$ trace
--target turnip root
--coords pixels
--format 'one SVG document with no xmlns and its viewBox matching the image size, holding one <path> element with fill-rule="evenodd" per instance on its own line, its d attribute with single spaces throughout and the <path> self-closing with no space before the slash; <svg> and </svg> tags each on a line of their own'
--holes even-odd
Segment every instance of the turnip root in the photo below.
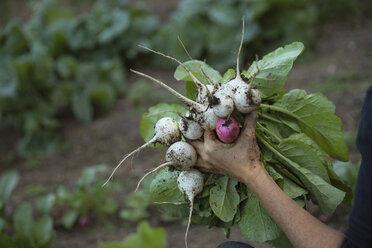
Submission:
<svg viewBox="0 0 372 248">
<path fill-rule="evenodd" d="M 154 169 L 148 172 L 142 177 L 138 183 L 136 188 L 135 191 L 137 191 L 142 181 L 149 175 L 157 171 L 162 168 L 170 166 L 176 169 L 176 170 L 185 171 L 190 169 L 196 164 L 197 158 L 197 154 L 193 146 L 187 143 L 188 142 L 178 141 L 170 146 L 167 151 L 166 154 L 166 162 L 158 166 Z"/>
<path fill-rule="evenodd" d="M 168 146 L 180 140 L 181 140 L 181 134 L 176 121 L 172 118 L 168 117 L 164 117 L 157 122 L 154 129 L 155 130 L 155 134 L 153 138 L 151 140 L 140 147 L 136 149 L 123 158 L 115 168 L 107 180 L 103 185 L 104 186 L 110 181 L 116 171 L 127 158 L 147 147 L 153 144 L 158 143 Z"/>
<path fill-rule="evenodd" d="M 188 247 L 187 242 L 187 238 L 189 227 L 190 227 L 193 208 L 194 200 L 196 195 L 202 192 L 204 183 L 204 179 L 202 173 L 197 170 L 193 169 L 190 170 L 181 172 L 177 179 L 177 183 L 178 187 L 180 190 L 184 195 L 187 201 L 189 201 L 190 209 L 188 222 L 185 234 L 185 247 L 187 248 Z"/>
<path fill-rule="evenodd" d="M 234 117 L 231 117 L 227 118 L 221 118 L 218 120 L 216 128 L 216 132 L 220 140 L 225 143 L 229 144 L 234 142 L 239 136 L 240 131 L 239 124 L 235 118 Z"/>
<path fill-rule="evenodd" d="M 139 45 L 140 47 L 145 49 L 149 51 L 162 56 L 169 59 L 174 61 L 183 67 L 187 72 L 192 79 L 198 89 L 199 95 L 203 95 L 202 101 L 197 101 L 200 103 L 204 104 L 204 99 L 210 99 L 212 96 L 210 92 L 210 88 L 206 87 L 208 86 L 204 84 L 199 81 L 185 65 L 177 59 L 162 53 L 141 45 Z M 204 98 L 204 94 L 205 94 L 206 97 Z M 204 92 L 203 93 L 199 93 L 202 92 Z"/>
</svg>

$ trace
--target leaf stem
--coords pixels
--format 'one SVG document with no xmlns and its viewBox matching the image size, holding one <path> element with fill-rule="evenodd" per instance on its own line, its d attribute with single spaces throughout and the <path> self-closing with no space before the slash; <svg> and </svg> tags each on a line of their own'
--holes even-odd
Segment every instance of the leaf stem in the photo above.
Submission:
<svg viewBox="0 0 372 248">
<path fill-rule="evenodd" d="M 285 114 L 293 118 L 294 118 L 302 123 L 305 123 L 303 124 L 307 125 L 303 120 L 296 115 L 289 111 L 283 108 L 272 105 L 265 104 L 261 104 L 260 107 L 268 109 Z"/>
<path fill-rule="evenodd" d="M 274 139 L 275 137 L 275 140 L 279 143 L 281 142 L 281 138 L 276 135 L 269 130 L 261 124 L 258 122 L 257 123 L 258 128 L 262 129 L 263 132 L 267 133 L 273 137 Z"/>
<path fill-rule="evenodd" d="M 262 134 L 256 133 L 256 136 L 258 140 L 272 152 L 277 156 L 278 156 L 279 159 L 284 161 L 284 166 L 285 164 L 289 164 L 292 162 L 287 160 L 289 159 L 287 158 L 283 155 L 276 149 L 265 140 L 261 135 Z M 301 180 L 297 178 L 294 181 L 293 178 L 291 179 L 299 185 L 303 187 L 304 187 L 304 185 L 301 181 Z"/>
</svg>

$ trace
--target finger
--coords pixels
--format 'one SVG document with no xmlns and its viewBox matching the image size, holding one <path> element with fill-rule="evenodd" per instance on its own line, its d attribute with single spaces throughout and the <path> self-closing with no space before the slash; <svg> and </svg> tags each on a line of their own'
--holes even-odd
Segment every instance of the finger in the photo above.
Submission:
<svg viewBox="0 0 372 248">
<path fill-rule="evenodd" d="M 204 141 L 206 146 L 210 146 L 221 145 L 224 144 L 218 140 L 214 132 L 212 131 L 205 131 L 204 134 Z"/>
<path fill-rule="evenodd" d="M 242 133 L 249 132 L 256 129 L 257 119 L 257 111 L 253 111 L 253 112 L 247 114 L 245 118 L 245 121 L 243 127 L 241 131 Z"/>
<path fill-rule="evenodd" d="M 201 156 L 198 156 L 197 161 L 195 166 L 198 167 L 199 170 L 203 172 L 207 172 L 209 173 L 214 172 L 214 170 L 213 166 L 203 160 Z"/>
<path fill-rule="evenodd" d="M 187 142 L 193 146 L 196 150 L 198 154 L 200 154 L 204 152 L 204 143 L 200 141 L 196 140 L 187 140 Z"/>
</svg>

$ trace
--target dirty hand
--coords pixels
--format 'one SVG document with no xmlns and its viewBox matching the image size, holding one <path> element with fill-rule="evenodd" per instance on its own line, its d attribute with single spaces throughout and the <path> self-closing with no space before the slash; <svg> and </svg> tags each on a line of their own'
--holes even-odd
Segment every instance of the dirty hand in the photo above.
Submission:
<svg viewBox="0 0 372 248">
<path fill-rule="evenodd" d="M 204 134 L 204 142 L 198 141 L 189 141 L 195 148 L 199 156 L 198 158 L 197 165 L 201 171 L 225 175 L 243 182 L 248 180 L 261 170 L 263 167 L 261 160 L 261 154 L 256 141 L 256 135 L 255 135 L 257 119 L 257 112 L 255 111 L 246 116 L 245 122 L 238 139 L 232 144 L 224 144 L 217 139 L 213 131 L 206 131 Z"/>
</svg>

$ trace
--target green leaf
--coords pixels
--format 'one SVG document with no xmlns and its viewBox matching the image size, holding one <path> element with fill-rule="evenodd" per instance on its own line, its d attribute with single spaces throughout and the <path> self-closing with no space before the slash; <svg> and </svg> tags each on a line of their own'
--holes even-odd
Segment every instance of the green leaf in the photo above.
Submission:
<svg viewBox="0 0 372 248">
<path fill-rule="evenodd" d="M 302 132 L 315 141 L 329 156 L 342 161 L 348 161 L 348 151 L 344 140 L 344 136 L 342 132 L 342 122 L 335 114 L 335 105 L 320 93 L 311 94 L 307 95 L 305 91 L 297 89 L 291 91 L 283 96 L 282 98 L 273 105 L 269 107 L 266 105 L 262 104 L 262 108 L 267 108 L 293 118 L 297 121 L 300 126 Z"/>
<path fill-rule="evenodd" d="M 220 82 L 220 83 L 224 84 L 228 82 L 234 78 L 236 74 L 234 69 L 231 69 L 231 68 L 227 70 L 224 74 Z"/>
<path fill-rule="evenodd" d="M 10 97 L 14 97 L 16 93 L 18 84 L 16 75 L 13 68 L 12 69 L 10 61 L 1 59 L 0 62 L 0 98 Z"/>
<path fill-rule="evenodd" d="M 321 178 L 329 183 L 330 181 L 328 176 L 327 169 L 323 165 L 325 161 L 318 156 L 317 152 L 313 150 L 311 146 L 305 143 L 304 140 L 309 139 L 305 134 L 300 134 L 298 135 L 293 135 L 288 138 L 282 140 L 278 146 L 281 151 L 281 153 L 289 159 L 301 166 L 307 169 L 317 175 L 321 177 Z"/>
<path fill-rule="evenodd" d="M 272 178 L 279 186 L 279 187 L 283 189 L 284 185 L 284 180 L 283 176 L 279 173 L 271 166 L 268 166 L 266 167 L 269 174 Z"/>
<path fill-rule="evenodd" d="M 78 92 L 73 95 L 72 100 L 72 109 L 76 118 L 86 123 L 91 122 L 93 117 L 93 110 L 88 96 L 86 92 Z"/>
<path fill-rule="evenodd" d="M 2 174 L 0 178 L 0 210 L 1 210 L 6 207 L 7 203 L 8 203 L 12 193 L 17 184 L 18 184 L 19 178 L 18 172 L 11 170 L 13 171 L 8 171 Z"/>
<path fill-rule="evenodd" d="M 2 232 L 0 232 L 0 247 L 9 248 L 14 248 L 18 247 L 14 243 L 11 237 L 7 235 Z"/>
<path fill-rule="evenodd" d="M 168 111 L 168 110 L 181 112 L 179 113 L 184 114 L 186 113 L 186 109 L 182 106 L 177 104 L 171 104 L 161 103 L 156 105 L 149 108 L 148 112 L 142 115 L 142 119 L 140 125 L 140 129 L 142 138 L 147 142 L 153 138 L 154 134 L 154 129 L 156 122 L 160 119 L 164 117 L 171 117 L 177 121 L 178 122 L 180 118 L 177 114 L 171 112 L 156 114 L 162 111 Z M 147 116 L 149 115 L 153 115 L 154 116 L 149 117 Z"/>
<path fill-rule="evenodd" d="M 291 180 L 284 178 L 283 190 L 289 197 L 293 199 L 296 198 L 300 197 L 300 196 L 308 194 L 308 191 L 303 188 L 299 186 Z"/>
<path fill-rule="evenodd" d="M 38 200 L 37 204 L 37 208 L 41 213 L 45 214 L 49 213 L 54 205 L 56 200 L 56 196 L 53 194 L 49 194 L 44 196 L 39 199 Z"/>
<path fill-rule="evenodd" d="M 211 5 L 209 11 L 208 9 L 208 13 L 213 22 L 216 26 L 223 25 L 234 27 L 236 23 L 236 17 L 237 13 L 235 9 L 231 7 L 230 3 L 226 2 L 226 3 L 221 2 L 217 2 L 217 3 Z"/>
<path fill-rule="evenodd" d="M 357 179 L 358 172 L 359 170 L 359 166 L 354 165 L 347 163 L 336 161 L 333 165 L 331 161 L 327 161 L 326 164 L 329 176 L 331 180 L 332 185 L 345 192 L 346 192 L 346 195 L 344 200 L 343 203 L 347 204 L 351 204 L 353 200 L 353 194 L 354 192 Z"/>
<path fill-rule="evenodd" d="M 119 37 L 123 35 L 125 35 L 125 30 L 129 27 L 130 21 L 130 17 L 128 13 L 122 10 L 118 9 L 114 9 L 110 14 L 111 15 L 104 15 L 103 18 L 102 22 L 104 23 L 108 23 L 107 25 L 98 36 L 98 39 L 99 43 L 104 44 L 108 43 Z"/>
<path fill-rule="evenodd" d="M 177 180 L 179 173 L 177 170 L 172 172 L 167 168 L 163 169 L 156 175 L 151 183 L 150 187 L 151 201 L 153 202 L 157 202 L 156 206 L 168 215 L 178 218 L 188 216 L 189 207 L 185 200 L 184 196 L 178 188 L 177 184 Z M 185 204 L 176 204 L 182 202 Z"/>
<path fill-rule="evenodd" d="M 33 226 L 32 235 L 34 237 L 36 245 L 36 247 L 43 247 L 51 243 L 54 236 L 53 221 L 51 217 L 49 216 L 44 216 L 36 222 L 34 228 Z"/>
<path fill-rule="evenodd" d="M 0 217 L 0 231 L 4 230 L 3 229 L 7 224 L 6 220 L 2 217 Z"/>
<path fill-rule="evenodd" d="M 68 229 L 72 228 L 72 227 L 75 223 L 77 219 L 79 214 L 77 210 L 72 209 L 63 215 L 62 222 L 65 228 Z"/>
<path fill-rule="evenodd" d="M 209 202 L 212 209 L 216 216 L 223 221 L 226 222 L 232 221 L 237 211 L 237 208 L 240 202 L 240 198 L 238 193 L 235 187 L 238 182 L 229 178 L 225 176 L 220 178 L 216 181 L 216 185 L 211 188 L 210 193 Z"/>
<path fill-rule="evenodd" d="M 35 246 L 35 242 L 32 235 L 32 230 L 34 226 L 34 220 L 32 214 L 32 208 L 31 204 L 27 202 L 18 207 L 13 217 L 13 220 L 15 232 L 14 240 L 15 240 L 17 244 L 21 244 L 26 246 L 27 247 L 33 247 Z"/>
<path fill-rule="evenodd" d="M 185 85 L 185 89 L 186 91 L 185 96 L 190 99 L 195 100 L 196 100 L 198 93 L 197 87 L 196 86 L 194 82 L 188 81 L 187 81 Z"/>
<path fill-rule="evenodd" d="M 276 158 L 282 163 L 293 173 L 298 177 L 305 186 L 307 190 L 311 193 L 313 198 L 319 206 L 322 213 L 326 215 L 330 215 L 343 200 L 346 194 L 325 181 L 320 177 L 313 173 L 307 169 L 302 167 L 281 153 L 278 148 L 275 147 L 275 145 L 270 145 L 261 135 L 257 133 L 257 137 L 261 143 L 269 149 L 274 153 Z"/>
<path fill-rule="evenodd" d="M 90 168 L 85 168 L 82 173 L 77 182 L 77 185 L 80 187 L 87 187 L 91 186 L 92 183 L 97 180 L 97 173 L 99 173 L 106 172 L 108 169 L 107 165 L 103 164 L 99 165 L 97 165 L 89 167 Z"/>
<path fill-rule="evenodd" d="M 294 248 L 293 246 L 287 237 L 284 233 L 284 232 L 281 231 L 280 237 L 276 239 L 269 242 L 269 243 L 275 247 L 282 248 Z"/>
<path fill-rule="evenodd" d="M 105 201 L 102 207 L 104 212 L 109 214 L 110 213 L 114 213 L 118 208 L 118 204 L 115 200 L 111 199 L 105 199 Z"/>
<path fill-rule="evenodd" d="M 104 244 L 99 247 L 101 248 L 124 248 L 123 244 L 118 242 L 109 242 L 111 243 Z"/>
<path fill-rule="evenodd" d="M 114 89 L 110 85 L 104 84 L 94 84 L 89 87 L 88 94 L 89 101 L 93 104 L 94 107 L 97 108 L 102 111 L 108 111 L 113 105 L 116 99 L 116 97 Z"/>
<path fill-rule="evenodd" d="M 271 240 L 277 239 L 280 234 L 280 229 L 273 220 L 259 203 L 258 199 L 254 195 L 253 193 L 249 192 L 248 194 L 248 198 L 243 204 L 241 210 L 241 218 L 238 224 L 240 231 L 244 237 L 250 240 L 255 242 L 262 243 Z"/>
<path fill-rule="evenodd" d="M 100 246 L 100 248 L 166 248 L 166 234 L 163 228 L 151 228 L 147 222 L 140 222 L 137 228 L 137 233 L 128 235 L 122 243 L 111 243 Z"/>
<path fill-rule="evenodd" d="M 209 79 L 216 83 L 220 81 L 222 77 L 221 76 L 219 72 L 215 70 L 204 62 L 202 61 L 196 60 L 192 60 L 184 63 L 184 64 L 191 72 L 198 79 L 203 83 L 206 84 L 210 84 Z M 176 70 L 174 74 L 175 79 L 180 81 L 180 80 L 193 82 L 192 78 L 191 78 L 186 70 L 180 65 L 179 65 Z M 208 77 L 208 78 L 203 74 L 205 73 Z"/>
<path fill-rule="evenodd" d="M 65 55 L 66 56 L 61 56 L 56 62 L 56 67 L 57 71 L 62 78 L 67 79 L 72 79 L 75 75 L 77 72 L 79 68 L 79 66 L 78 62 L 74 57 Z"/>
<path fill-rule="evenodd" d="M 167 168 L 163 169 L 155 176 L 150 185 L 151 201 L 160 202 L 173 202 L 184 201 L 184 196 L 179 190 L 177 184 L 177 180 L 179 173 L 178 171 L 171 171 Z"/>
<path fill-rule="evenodd" d="M 120 217 L 124 219 L 133 221 L 137 222 L 144 219 L 148 218 L 149 216 L 147 209 L 150 203 L 150 195 L 146 192 L 143 190 L 141 190 L 130 194 L 126 199 L 126 204 L 127 208 L 120 211 Z"/>
<path fill-rule="evenodd" d="M 258 88 L 263 98 L 272 96 L 273 94 L 277 93 L 281 90 L 284 85 L 287 78 L 288 74 L 292 67 L 294 62 L 298 56 L 302 53 L 304 49 L 304 45 L 300 42 L 294 42 L 278 49 L 264 56 L 261 60 L 253 62 L 249 69 L 242 73 L 245 77 L 250 78 L 258 71 L 259 71 L 254 81 L 254 85 Z"/>
</svg>

